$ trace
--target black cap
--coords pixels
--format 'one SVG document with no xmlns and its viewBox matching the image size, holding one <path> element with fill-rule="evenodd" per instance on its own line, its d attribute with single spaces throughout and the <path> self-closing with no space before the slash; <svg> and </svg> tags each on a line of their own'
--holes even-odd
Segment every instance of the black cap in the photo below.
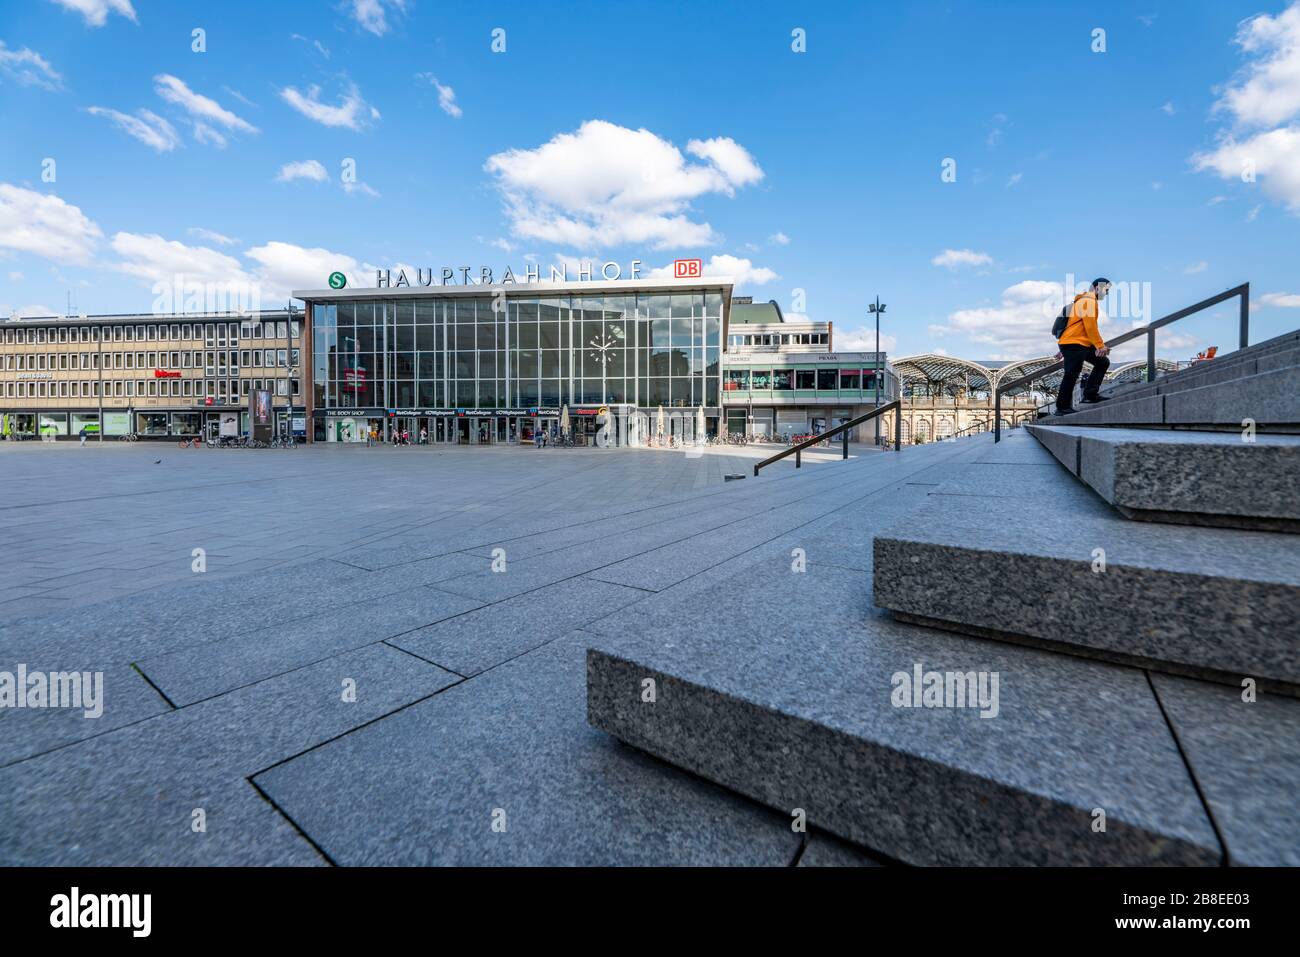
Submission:
<svg viewBox="0 0 1300 957">
<path fill-rule="evenodd" d="M 1110 285 L 1110 280 L 1104 277 L 1100 277 L 1093 280 L 1092 285 L 1094 288 L 1103 284 Z"/>
</svg>

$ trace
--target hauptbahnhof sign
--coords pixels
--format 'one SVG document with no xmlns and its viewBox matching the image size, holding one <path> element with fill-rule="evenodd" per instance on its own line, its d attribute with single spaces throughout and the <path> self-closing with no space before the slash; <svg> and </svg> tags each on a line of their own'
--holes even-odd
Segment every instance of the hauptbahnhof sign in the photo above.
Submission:
<svg viewBox="0 0 1300 957">
<path fill-rule="evenodd" d="M 404 288 L 413 286 L 454 285 L 491 285 L 542 282 L 542 267 L 538 264 L 528 264 L 525 269 L 522 280 L 518 279 L 510 265 L 506 267 L 499 280 L 495 279 L 492 267 L 480 266 L 476 271 L 470 266 L 451 267 L 443 266 L 436 275 L 434 268 L 414 268 L 414 277 L 408 276 L 406 268 L 376 269 L 376 288 Z M 592 261 L 581 261 L 577 266 L 575 280 L 580 282 L 605 280 L 614 281 L 623 278 L 623 267 L 619 262 L 609 261 L 602 262 L 598 271 Z M 569 263 L 548 266 L 548 282 L 570 282 Z M 631 260 L 627 279 L 641 279 L 641 260 Z"/>
</svg>

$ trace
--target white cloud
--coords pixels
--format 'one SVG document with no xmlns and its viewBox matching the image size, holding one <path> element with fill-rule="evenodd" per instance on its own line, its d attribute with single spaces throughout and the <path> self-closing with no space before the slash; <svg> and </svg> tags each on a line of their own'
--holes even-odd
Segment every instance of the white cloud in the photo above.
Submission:
<svg viewBox="0 0 1300 957">
<path fill-rule="evenodd" d="M 451 87 L 440 83 L 436 77 L 430 73 L 418 73 L 416 78 L 425 79 L 437 89 L 439 105 L 442 110 L 454 118 L 460 118 L 463 111 L 455 101 L 455 92 Z"/>
<path fill-rule="evenodd" d="M 490 245 L 503 251 L 503 252 L 510 253 L 516 249 L 516 246 L 503 238 L 496 238 L 491 241 Z"/>
<path fill-rule="evenodd" d="M 1212 206 L 1220 204 L 1227 201 L 1229 197 L 1222 195 L 1216 195 L 1207 202 L 1207 205 Z"/>
<path fill-rule="evenodd" d="M 1293 213 L 1300 214 L 1300 123 L 1295 122 L 1300 114 L 1300 1 L 1273 17 L 1263 13 L 1243 22 L 1234 40 L 1244 53 L 1255 58 L 1228 87 L 1216 105 L 1216 110 L 1231 114 L 1236 130 L 1220 132 L 1215 150 L 1194 154 L 1190 161 L 1197 171 L 1212 171 L 1225 180 L 1247 179 L 1244 174 L 1250 170 L 1265 194 L 1285 204 Z"/>
<path fill-rule="evenodd" d="M 946 325 L 932 325 L 929 330 L 934 334 L 962 334 L 974 342 L 993 346 L 1000 354 L 1027 357 L 1054 351 L 1055 346 L 1050 333 L 1052 319 L 1062 306 L 1065 294 L 1063 283 L 1038 280 L 1025 280 L 1004 289 L 999 305 L 962 309 L 952 312 L 948 317 Z"/>
<path fill-rule="evenodd" d="M 1257 59 L 1248 65 L 1237 83 L 1229 85 L 1218 104 L 1219 108 L 1231 112 L 1239 124 L 1255 126 L 1271 126 L 1288 120 L 1300 113 L 1300 3 L 1296 3 L 1273 18 L 1265 13 L 1248 19 L 1241 26 L 1235 40 L 1244 53 L 1256 55 Z"/>
<path fill-rule="evenodd" d="M 377 36 L 384 36 L 390 28 L 387 19 L 387 11 L 392 10 L 400 13 L 406 10 L 406 0 L 349 0 L 352 16 L 362 28 Z"/>
<path fill-rule="evenodd" d="M 135 116 L 129 115 L 113 109 L 94 106 L 86 109 L 92 115 L 109 118 L 129 135 L 159 152 L 168 152 L 175 149 L 180 143 L 180 139 L 175 129 L 168 121 L 146 109 L 140 109 Z"/>
<path fill-rule="evenodd" d="M 1278 292 L 1263 294 L 1257 301 L 1256 306 L 1269 306 L 1285 308 L 1300 308 L 1300 294 Z"/>
<path fill-rule="evenodd" d="M 162 99 L 183 109 L 192 121 L 194 137 L 200 142 L 221 147 L 226 146 L 226 137 L 216 126 L 230 132 L 257 133 L 258 129 L 234 113 L 221 106 L 216 100 L 191 90 L 185 82 L 171 74 L 159 74 L 154 77 L 155 91 Z"/>
<path fill-rule="evenodd" d="M 931 259 L 932 265 L 943 267 L 953 270 L 963 266 L 991 265 L 994 260 L 988 254 L 968 249 L 955 250 L 951 249 L 946 249 Z"/>
<path fill-rule="evenodd" d="M 345 180 L 342 184 L 344 191 L 348 194 L 358 193 L 373 198 L 379 198 L 381 194 L 365 182 Z"/>
<path fill-rule="evenodd" d="M 167 240 L 156 234 L 138 234 L 119 232 L 112 237 L 111 246 L 121 259 L 112 265 L 114 269 L 139 278 L 151 285 L 156 282 L 171 282 L 177 274 L 183 276 L 186 283 L 249 283 L 253 281 L 240 262 L 232 256 L 206 247 L 186 245 L 174 240 Z"/>
<path fill-rule="evenodd" d="M 1205 271 L 1208 267 L 1208 263 L 1205 261 L 1201 261 L 1184 268 L 1183 272 L 1188 275 L 1197 274 Z"/>
<path fill-rule="evenodd" d="M 876 333 L 874 325 L 851 328 L 841 328 L 837 323 L 833 333 L 834 339 L 833 344 L 835 351 L 856 352 L 876 352 Z M 880 350 L 891 355 L 897 347 L 897 337 L 882 330 L 879 337 Z"/>
<path fill-rule="evenodd" d="M 779 231 L 768 237 L 770 243 L 777 245 L 788 245 L 790 242 L 789 236 Z"/>
<path fill-rule="evenodd" d="M 8 274 L 9 281 L 14 282 L 19 282 L 23 280 L 24 274 L 19 271 L 10 271 Z"/>
<path fill-rule="evenodd" d="M 1023 178 L 1023 173 L 1019 172 L 1016 172 L 1009 177 L 1006 184 L 1007 187 L 1012 187 L 1018 185 Z"/>
<path fill-rule="evenodd" d="M 217 232 L 200 227 L 192 227 L 187 230 L 188 234 L 209 242 L 213 242 L 222 245 L 234 245 L 238 240 Z"/>
<path fill-rule="evenodd" d="M 720 137 L 706 140 L 690 140 L 687 145 L 687 152 L 712 164 L 726 179 L 728 186 L 722 190 L 728 195 L 733 195 L 735 187 L 741 187 L 755 183 L 761 180 L 764 174 L 749 152 L 730 138 Z"/>
<path fill-rule="evenodd" d="M 246 250 L 245 255 L 257 263 L 254 272 L 262 287 L 262 302 L 268 303 L 287 298 L 294 289 L 314 289 L 325 288 L 330 273 L 341 270 L 347 277 L 349 285 L 361 285 L 363 277 L 373 280 L 373 267 L 360 263 L 353 257 L 318 247 L 310 248 L 283 242 L 274 241 Z"/>
<path fill-rule="evenodd" d="M 295 33 L 290 35 L 290 39 L 312 44 L 317 51 L 327 60 L 331 58 L 330 50 L 323 45 L 320 40 L 311 39 L 299 34 Z"/>
<path fill-rule="evenodd" d="M 766 267 L 757 267 L 748 259 L 727 254 L 713 255 L 703 266 L 703 274 L 707 277 L 732 277 L 737 288 L 747 285 L 761 285 L 779 278 L 776 272 Z M 673 265 L 670 263 L 664 266 L 653 268 L 643 274 L 652 279 L 673 278 Z"/>
<path fill-rule="evenodd" d="M 62 76 L 37 52 L 25 47 L 17 50 L 8 48 L 4 42 L 0 40 L 0 73 L 10 77 L 23 86 L 36 86 L 49 90 L 61 89 Z"/>
<path fill-rule="evenodd" d="M 513 236 L 590 249 L 627 244 L 647 245 L 656 249 L 697 247 L 718 240 L 710 224 L 689 217 L 690 201 L 714 192 L 732 196 L 736 187 L 761 180 L 763 173 L 746 150 L 729 139 L 691 140 L 686 151 L 706 161 L 690 164 L 674 144 L 645 129 L 632 130 L 601 120 L 589 120 L 573 133 L 561 133 L 535 149 L 513 149 L 490 156 L 485 165 L 504 198 Z"/>
<path fill-rule="evenodd" d="M 1171 101 L 1167 101 L 1162 105 L 1161 110 L 1168 115 L 1175 115 L 1176 109 Z"/>
<path fill-rule="evenodd" d="M 119 232 L 112 238 L 112 247 L 121 259 L 111 265 L 114 269 L 140 279 L 149 285 L 159 282 L 173 282 L 178 274 L 186 284 L 238 284 L 255 293 L 264 307 L 287 300 L 294 288 L 323 288 L 331 271 L 344 271 L 351 285 L 358 285 L 365 274 L 373 275 L 373 267 L 359 262 L 352 257 L 320 248 L 310 248 L 274 241 L 244 250 L 243 261 L 235 255 L 206 247 L 189 245 L 154 234 L 136 234 Z"/>
<path fill-rule="evenodd" d="M 136 15 L 130 0 L 52 0 L 67 9 L 81 14 L 87 26 L 96 27 L 104 26 L 110 12 L 115 12 L 136 23 Z"/>
<path fill-rule="evenodd" d="M 361 130 L 380 117 L 379 111 L 363 99 L 355 83 L 349 83 L 347 89 L 337 105 L 331 105 L 320 101 L 320 87 L 315 85 L 309 87 L 305 94 L 293 87 L 286 87 L 280 91 L 281 97 L 292 107 L 310 119 L 329 127 L 342 127 L 354 130 Z"/>
<path fill-rule="evenodd" d="M 1253 168 L 1260 186 L 1266 194 L 1284 203 L 1294 212 L 1300 213 L 1300 124 L 1256 134 L 1240 142 L 1228 135 L 1213 152 L 1196 154 L 1191 161 L 1197 171 L 1212 171 L 1225 180 L 1239 180 L 1245 170 Z"/>
<path fill-rule="evenodd" d="M 282 165 L 276 177 L 276 181 L 285 182 L 301 179 L 323 182 L 329 180 L 329 175 L 324 166 L 318 161 L 314 159 L 289 162 Z"/>
<path fill-rule="evenodd" d="M 77 207 L 52 194 L 44 194 L 6 183 L 0 183 L 0 248 L 34 254 L 60 263 L 84 263 L 89 261 L 96 245 L 103 235 L 99 227 Z"/>
<path fill-rule="evenodd" d="M 18 319 L 51 317 L 58 316 L 59 313 L 47 306 L 39 304 L 32 304 L 24 307 L 0 307 L 0 313 Z"/>
</svg>

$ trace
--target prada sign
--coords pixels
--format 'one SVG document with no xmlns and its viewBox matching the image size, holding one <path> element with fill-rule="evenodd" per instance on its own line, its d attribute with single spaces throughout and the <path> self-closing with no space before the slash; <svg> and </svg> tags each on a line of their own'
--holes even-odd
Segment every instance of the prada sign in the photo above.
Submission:
<svg viewBox="0 0 1300 957">
<path fill-rule="evenodd" d="M 517 278 L 510 266 L 506 267 L 499 281 L 495 279 L 492 267 L 482 266 L 475 272 L 470 266 L 442 267 L 436 274 L 433 268 L 416 268 L 412 277 L 403 269 L 376 269 L 376 288 L 408 288 L 413 286 L 484 285 L 484 286 L 542 282 L 542 266 L 530 263 L 526 268 L 521 280 Z M 598 270 L 593 262 L 585 260 L 580 262 L 571 278 L 568 263 L 549 266 L 546 281 L 564 283 L 572 281 L 617 280 L 624 277 L 622 264 L 612 261 L 602 262 Z M 641 261 L 631 260 L 627 278 L 633 280 L 641 279 Z"/>
</svg>

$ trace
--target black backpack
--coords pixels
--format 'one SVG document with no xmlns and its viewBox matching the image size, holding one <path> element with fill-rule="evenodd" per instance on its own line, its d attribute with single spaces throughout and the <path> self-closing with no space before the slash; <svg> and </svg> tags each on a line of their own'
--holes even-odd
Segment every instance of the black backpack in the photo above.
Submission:
<svg viewBox="0 0 1300 957">
<path fill-rule="evenodd" d="M 1064 333 L 1069 323 L 1073 302 L 1066 305 L 1055 320 L 1052 327 L 1052 335 L 1054 339 L 1059 339 Z"/>
</svg>

